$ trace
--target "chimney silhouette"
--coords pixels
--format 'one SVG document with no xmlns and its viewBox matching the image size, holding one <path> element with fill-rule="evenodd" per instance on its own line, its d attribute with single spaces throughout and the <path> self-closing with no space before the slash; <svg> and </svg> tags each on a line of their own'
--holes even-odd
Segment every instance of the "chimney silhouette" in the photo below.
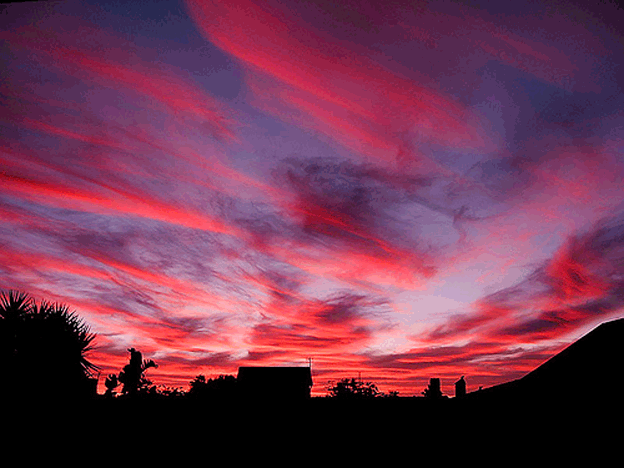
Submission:
<svg viewBox="0 0 624 468">
<path fill-rule="evenodd" d="M 455 381 L 455 397 L 458 398 L 463 398 L 466 394 L 466 383 L 463 375 L 456 383 Z"/>
</svg>

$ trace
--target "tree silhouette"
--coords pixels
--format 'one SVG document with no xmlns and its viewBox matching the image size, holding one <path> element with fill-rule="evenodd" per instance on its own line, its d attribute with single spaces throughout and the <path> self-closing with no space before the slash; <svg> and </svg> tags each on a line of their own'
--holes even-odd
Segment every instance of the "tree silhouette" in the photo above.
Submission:
<svg viewBox="0 0 624 468">
<path fill-rule="evenodd" d="M 329 396 L 342 399 L 358 399 L 373 398 L 378 396 L 381 394 L 375 384 L 370 382 L 363 382 L 360 380 L 345 378 L 328 388 Z"/>
<path fill-rule="evenodd" d="M 0 293 L 0 363 L 2 383 L 0 390 L 17 395 L 78 395 L 86 395 L 90 390 L 89 385 L 94 372 L 99 368 L 85 357 L 92 349 L 95 336 L 81 319 L 65 305 L 43 301 L 39 304 L 26 293 L 14 291 Z"/>
<path fill-rule="evenodd" d="M 204 375 L 202 374 L 198 374 L 190 383 L 190 388 L 189 392 L 190 394 L 199 392 L 203 390 L 205 388 L 206 384 L 206 379 Z"/>
<path fill-rule="evenodd" d="M 151 383 L 144 374 L 150 367 L 158 367 L 153 360 L 142 360 L 142 354 L 134 348 L 129 348 L 130 356 L 129 362 L 119 374 L 118 381 L 123 384 L 122 393 L 127 395 L 134 396 L 141 392 L 146 391 Z"/>
<path fill-rule="evenodd" d="M 434 400 L 438 400 L 444 397 L 440 388 L 440 378 L 431 378 L 428 386 L 422 393 L 426 398 Z"/>
</svg>

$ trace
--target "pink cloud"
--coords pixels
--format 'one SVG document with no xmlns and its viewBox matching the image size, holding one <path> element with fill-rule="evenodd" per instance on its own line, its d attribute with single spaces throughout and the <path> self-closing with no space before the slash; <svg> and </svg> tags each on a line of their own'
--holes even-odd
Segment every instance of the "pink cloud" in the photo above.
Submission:
<svg viewBox="0 0 624 468">
<path fill-rule="evenodd" d="M 215 135 L 225 138 L 234 139 L 234 134 L 229 127 L 233 122 L 226 114 L 223 106 L 196 85 L 181 71 L 172 66 L 143 61 L 136 52 L 140 49 L 134 45 L 126 43 L 100 30 L 83 23 L 80 27 L 80 34 L 69 34 L 28 26 L 0 34 L 12 47 L 25 49 L 42 55 L 42 61 L 49 67 L 58 68 L 68 75 L 84 80 L 92 80 L 101 85 L 116 89 L 130 90 L 148 99 L 145 104 L 159 103 L 166 111 L 179 118 L 188 117 L 200 123 L 206 128 L 211 128 Z M 89 35 L 94 43 L 100 42 L 104 45 L 104 49 L 86 45 L 77 39 L 82 35 Z"/>
<path fill-rule="evenodd" d="M 327 133 L 338 141 L 375 159 L 394 161 L 404 145 L 399 136 L 401 132 L 416 128 L 441 144 L 482 147 L 487 144 L 467 122 L 467 110 L 438 91 L 420 85 L 386 69 L 369 58 L 334 42 L 330 42 L 278 10 L 267 6 L 262 7 L 248 0 L 219 5 L 189 1 L 189 9 L 198 26 L 211 41 L 249 66 L 282 83 L 272 86 L 270 94 L 280 96 L 282 109 L 277 112 L 288 121 L 291 109 L 295 109 L 305 116 L 300 122 Z M 267 92 L 265 81 L 254 81 L 258 75 L 250 75 L 251 85 L 262 107 L 262 98 Z"/>
</svg>

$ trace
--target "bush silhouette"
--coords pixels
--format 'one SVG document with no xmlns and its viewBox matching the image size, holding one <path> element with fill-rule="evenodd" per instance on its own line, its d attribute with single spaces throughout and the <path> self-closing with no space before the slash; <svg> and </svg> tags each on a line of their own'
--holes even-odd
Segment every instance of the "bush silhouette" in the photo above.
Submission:
<svg viewBox="0 0 624 468">
<path fill-rule="evenodd" d="M 43 301 L 38 304 L 27 293 L 12 291 L 0 293 L 0 359 L 1 377 L 0 391 L 17 396 L 36 396 L 87 395 L 95 389 L 91 388 L 93 374 L 98 368 L 87 359 L 86 355 L 92 350 L 95 336 L 81 319 L 65 305 Z"/>
</svg>

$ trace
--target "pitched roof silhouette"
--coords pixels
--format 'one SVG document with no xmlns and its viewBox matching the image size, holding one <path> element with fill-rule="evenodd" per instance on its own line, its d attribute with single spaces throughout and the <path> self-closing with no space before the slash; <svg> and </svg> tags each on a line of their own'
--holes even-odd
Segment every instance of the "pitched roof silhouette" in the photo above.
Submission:
<svg viewBox="0 0 624 468">
<path fill-rule="evenodd" d="M 313 383 L 310 367 L 240 367 L 238 371 L 237 381 L 241 392 L 246 396 L 267 397 L 292 398 L 309 397 Z"/>
<path fill-rule="evenodd" d="M 468 394 L 473 397 L 500 399 L 536 399 L 565 401 L 570 400 L 592 400 L 603 398 L 608 394 L 620 389 L 624 381 L 621 369 L 624 362 L 624 348 L 622 344 L 624 337 L 624 319 L 618 319 L 601 324 L 535 369 L 520 379 Z"/>
</svg>

